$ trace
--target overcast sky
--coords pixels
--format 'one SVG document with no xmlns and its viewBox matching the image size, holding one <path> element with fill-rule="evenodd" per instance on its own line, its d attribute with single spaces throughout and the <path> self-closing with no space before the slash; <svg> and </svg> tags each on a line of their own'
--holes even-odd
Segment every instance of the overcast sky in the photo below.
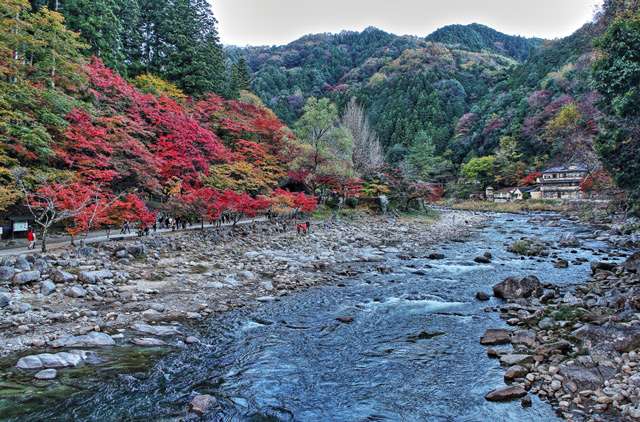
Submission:
<svg viewBox="0 0 640 422">
<path fill-rule="evenodd" d="M 218 27 L 221 43 L 236 45 L 284 45 L 306 34 L 328 32 L 337 33 L 343 30 L 355 30 L 360 31 L 369 26 L 373 26 L 397 35 L 411 35 L 426 36 L 438 28 L 451 24 L 480 23 L 510 35 L 520 35 L 528 37 L 555 38 L 569 35 L 593 17 L 594 8 L 602 4 L 602 0 L 383 0 L 208 0 L 219 23 Z"/>
</svg>

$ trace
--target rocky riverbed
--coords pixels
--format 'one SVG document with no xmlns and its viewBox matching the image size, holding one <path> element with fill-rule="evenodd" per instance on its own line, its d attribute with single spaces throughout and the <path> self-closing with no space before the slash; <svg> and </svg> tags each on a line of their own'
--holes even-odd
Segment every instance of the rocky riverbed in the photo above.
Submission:
<svg viewBox="0 0 640 422">
<path fill-rule="evenodd" d="M 507 344 L 512 347 L 495 346 L 488 349 L 488 356 L 497 358 L 506 369 L 504 376 L 507 386 L 488 393 L 485 399 L 497 401 L 521 398 L 523 406 L 531 405 L 530 393 L 550 401 L 558 410 L 558 414 L 568 420 L 616 421 L 640 419 L 640 252 L 636 252 L 620 264 L 604 261 L 591 261 L 592 276 L 573 290 L 565 290 L 551 283 L 541 284 L 536 276 L 512 277 L 504 280 L 493 287 L 494 296 L 508 300 L 509 304 L 496 309 L 513 329 L 490 329 L 481 337 L 481 344 L 491 346 Z M 614 229 L 609 234 L 615 236 L 620 243 L 628 244 L 629 239 L 621 240 L 620 232 Z M 575 238 L 568 236 L 559 242 L 576 242 Z"/>
<path fill-rule="evenodd" d="M 156 326 L 200 319 L 212 314 L 243 306 L 252 301 L 270 302 L 293 291 L 324 283 L 331 283 L 350 274 L 348 263 L 384 261 L 381 256 L 393 248 L 400 250 L 415 250 L 417 246 L 424 248 L 448 238 L 463 237 L 471 226 L 484 220 L 483 216 L 458 212 L 439 220 L 372 217 L 333 223 L 325 231 L 323 222 L 314 220 L 310 234 L 298 235 L 290 222 L 288 233 L 277 232 L 274 224 L 264 222 L 230 228 L 170 233 L 129 241 L 116 241 L 43 255 L 35 254 L 1 259 L 0 264 L 0 349 L 4 355 L 32 348 L 68 346 L 64 339 L 96 332 L 121 340 L 129 327 L 141 335 L 154 334 L 147 329 L 139 329 L 141 324 Z M 88 340 L 77 344 L 83 347 L 104 346 Z M 127 339 L 139 345 L 145 341 L 135 337 Z M 380 272 L 392 270 L 380 264 Z"/>
</svg>

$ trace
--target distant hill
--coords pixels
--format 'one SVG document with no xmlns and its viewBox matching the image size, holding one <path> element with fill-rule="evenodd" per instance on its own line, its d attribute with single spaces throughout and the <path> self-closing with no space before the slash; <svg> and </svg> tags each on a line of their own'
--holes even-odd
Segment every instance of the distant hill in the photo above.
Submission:
<svg viewBox="0 0 640 422">
<path fill-rule="evenodd" d="M 484 25 L 474 23 L 467 25 L 450 25 L 440 28 L 425 38 L 428 41 L 436 42 L 453 46 L 457 48 L 476 52 L 480 52 L 486 50 L 509 57 L 520 62 L 524 62 L 529 56 L 532 50 L 537 50 L 542 44 L 544 40 L 540 38 L 527 38 L 519 36 L 513 36 L 502 33 Z"/>
</svg>

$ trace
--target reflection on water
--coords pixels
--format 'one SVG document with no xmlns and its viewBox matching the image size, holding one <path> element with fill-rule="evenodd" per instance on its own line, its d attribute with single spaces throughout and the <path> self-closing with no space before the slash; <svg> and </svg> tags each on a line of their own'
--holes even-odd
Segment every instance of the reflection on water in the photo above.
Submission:
<svg viewBox="0 0 640 422">
<path fill-rule="evenodd" d="M 218 398 L 220 409 L 210 420 L 245 421 L 546 421 L 559 420 L 550 407 L 534 398 L 534 407 L 523 409 L 518 401 L 507 403 L 491 403 L 484 400 L 486 392 L 503 385 L 503 371 L 495 360 L 488 359 L 478 340 L 485 329 L 504 326 L 496 312 L 487 312 L 484 308 L 498 305 L 500 301 L 480 302 L 473 299 L 477 291 L 491 292 L 492 285 L 510 275 L 535 274 L 544 282 L 570 285 L 586 279 L 589 266 L 572 266 L 565 270 L 553 270 L 551 260 L 521 259 L 506 251 L 505 244 L 526 236 L 555 241 L 563 231 L 579 229 L 565 222 L 565 227 L 537 227 L 522 217 L 496 217 L 488 227 L 471 231 L 469 242 L 442 245 L 435 251 L 445 253 L 445 260 L 431 261 L 420 259 L 401 261 L 388 254 L 395 273 L 387 275 L 368 272 L 339 286 L 319 287 L 278 301 L 228 313 L 211 320 L 193 333 L 203 339 L 203 344 L 173 351 L 159 358 L 143 380 L 135 382 L 112 379 L 29 416 L 30 420 L 162 420 L 185 414 L 187 404 L 195 394 L 211 394 Z M 584 248 L 557 250 L 558 256 L 566 259 L 591 258 L 594 251 L 605 246 L 594 241 L 586 241 Z M 492 264 L 475 264 L 473 258 L 487 251 L 493 254 Z M 425 275 L 412 274 L 422 268 Z"/>
</svg>

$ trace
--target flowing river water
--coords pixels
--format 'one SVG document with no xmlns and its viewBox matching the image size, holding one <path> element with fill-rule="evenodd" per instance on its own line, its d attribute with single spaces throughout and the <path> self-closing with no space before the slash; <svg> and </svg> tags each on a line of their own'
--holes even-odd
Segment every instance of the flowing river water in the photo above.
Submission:
<svg viewBox="0 0 640 422">
<path fill-rule="evenodd" d="M 201 338 L 202 345 L 165 349 L 138 357 L 147 364 L 87 367 L 84 381 L 74 380 L 71 369 L 59 379 L 75 390 L 63 397 L 30 391 L 30 398 L 10 403 L 0 397 L 0 411 L 12 421 L 175 421 L 185 419 L 187 404 L 197 394 L 210 394 L 218 399 L 218 411 L 208 420 L 260 422 L 291 421 L 355 422 L 366 421 L 469 421 L 496 421 L 539 422 L 560 420 L 549 404 L 534 398 L 532 408 L 522 408 L 520 402 L 494 403 L 485 401 L 484 394 L 503 385 L 504 370 L 496 360 L 489 359 L 479 339 L 486 329 L 507 326 L 494 309 L 503 302 L 493 298 L 487 303 L 474 299 L 477 291 L 491 292 L 491 286 L 509 276 L 537 275 L 541 281 L 567 286 L 584 281 L 590 274 L 589 265 L 571 265 L 566 269 L 553 269 L 552 259 L 523 259 L 505 249 L 517 239 L 530 238 L 555 242 L 564 232 L 576 233 L 583 243 L 581 247 L 554 250 L 561 259 L 601 259 L 609 252 L 605 243 L 585 238 L 592 232 L 563 219 L 557 227 L 529 221 L 530 217 L 495 215 L 483 227 L 471 228 L 467 239 L 436 245 L 428 251 L 444 253 L 445 260 L 412 259 L 402 261 L 391 249 L 387 256 L 394 273 L 382 275 L 369 264 L 350 265 L 362 273 L 335 285 L 318 287 L 268 303 L 259 303 L 219 315 L 198 326 L 190 326 L 186 331 Z M 494 256 L 490 264 L 476 264 L 472 258 L 488 251 Z M 338 322 L 339 317 L 354 318 L 351 323 Z"/>
</svg>

